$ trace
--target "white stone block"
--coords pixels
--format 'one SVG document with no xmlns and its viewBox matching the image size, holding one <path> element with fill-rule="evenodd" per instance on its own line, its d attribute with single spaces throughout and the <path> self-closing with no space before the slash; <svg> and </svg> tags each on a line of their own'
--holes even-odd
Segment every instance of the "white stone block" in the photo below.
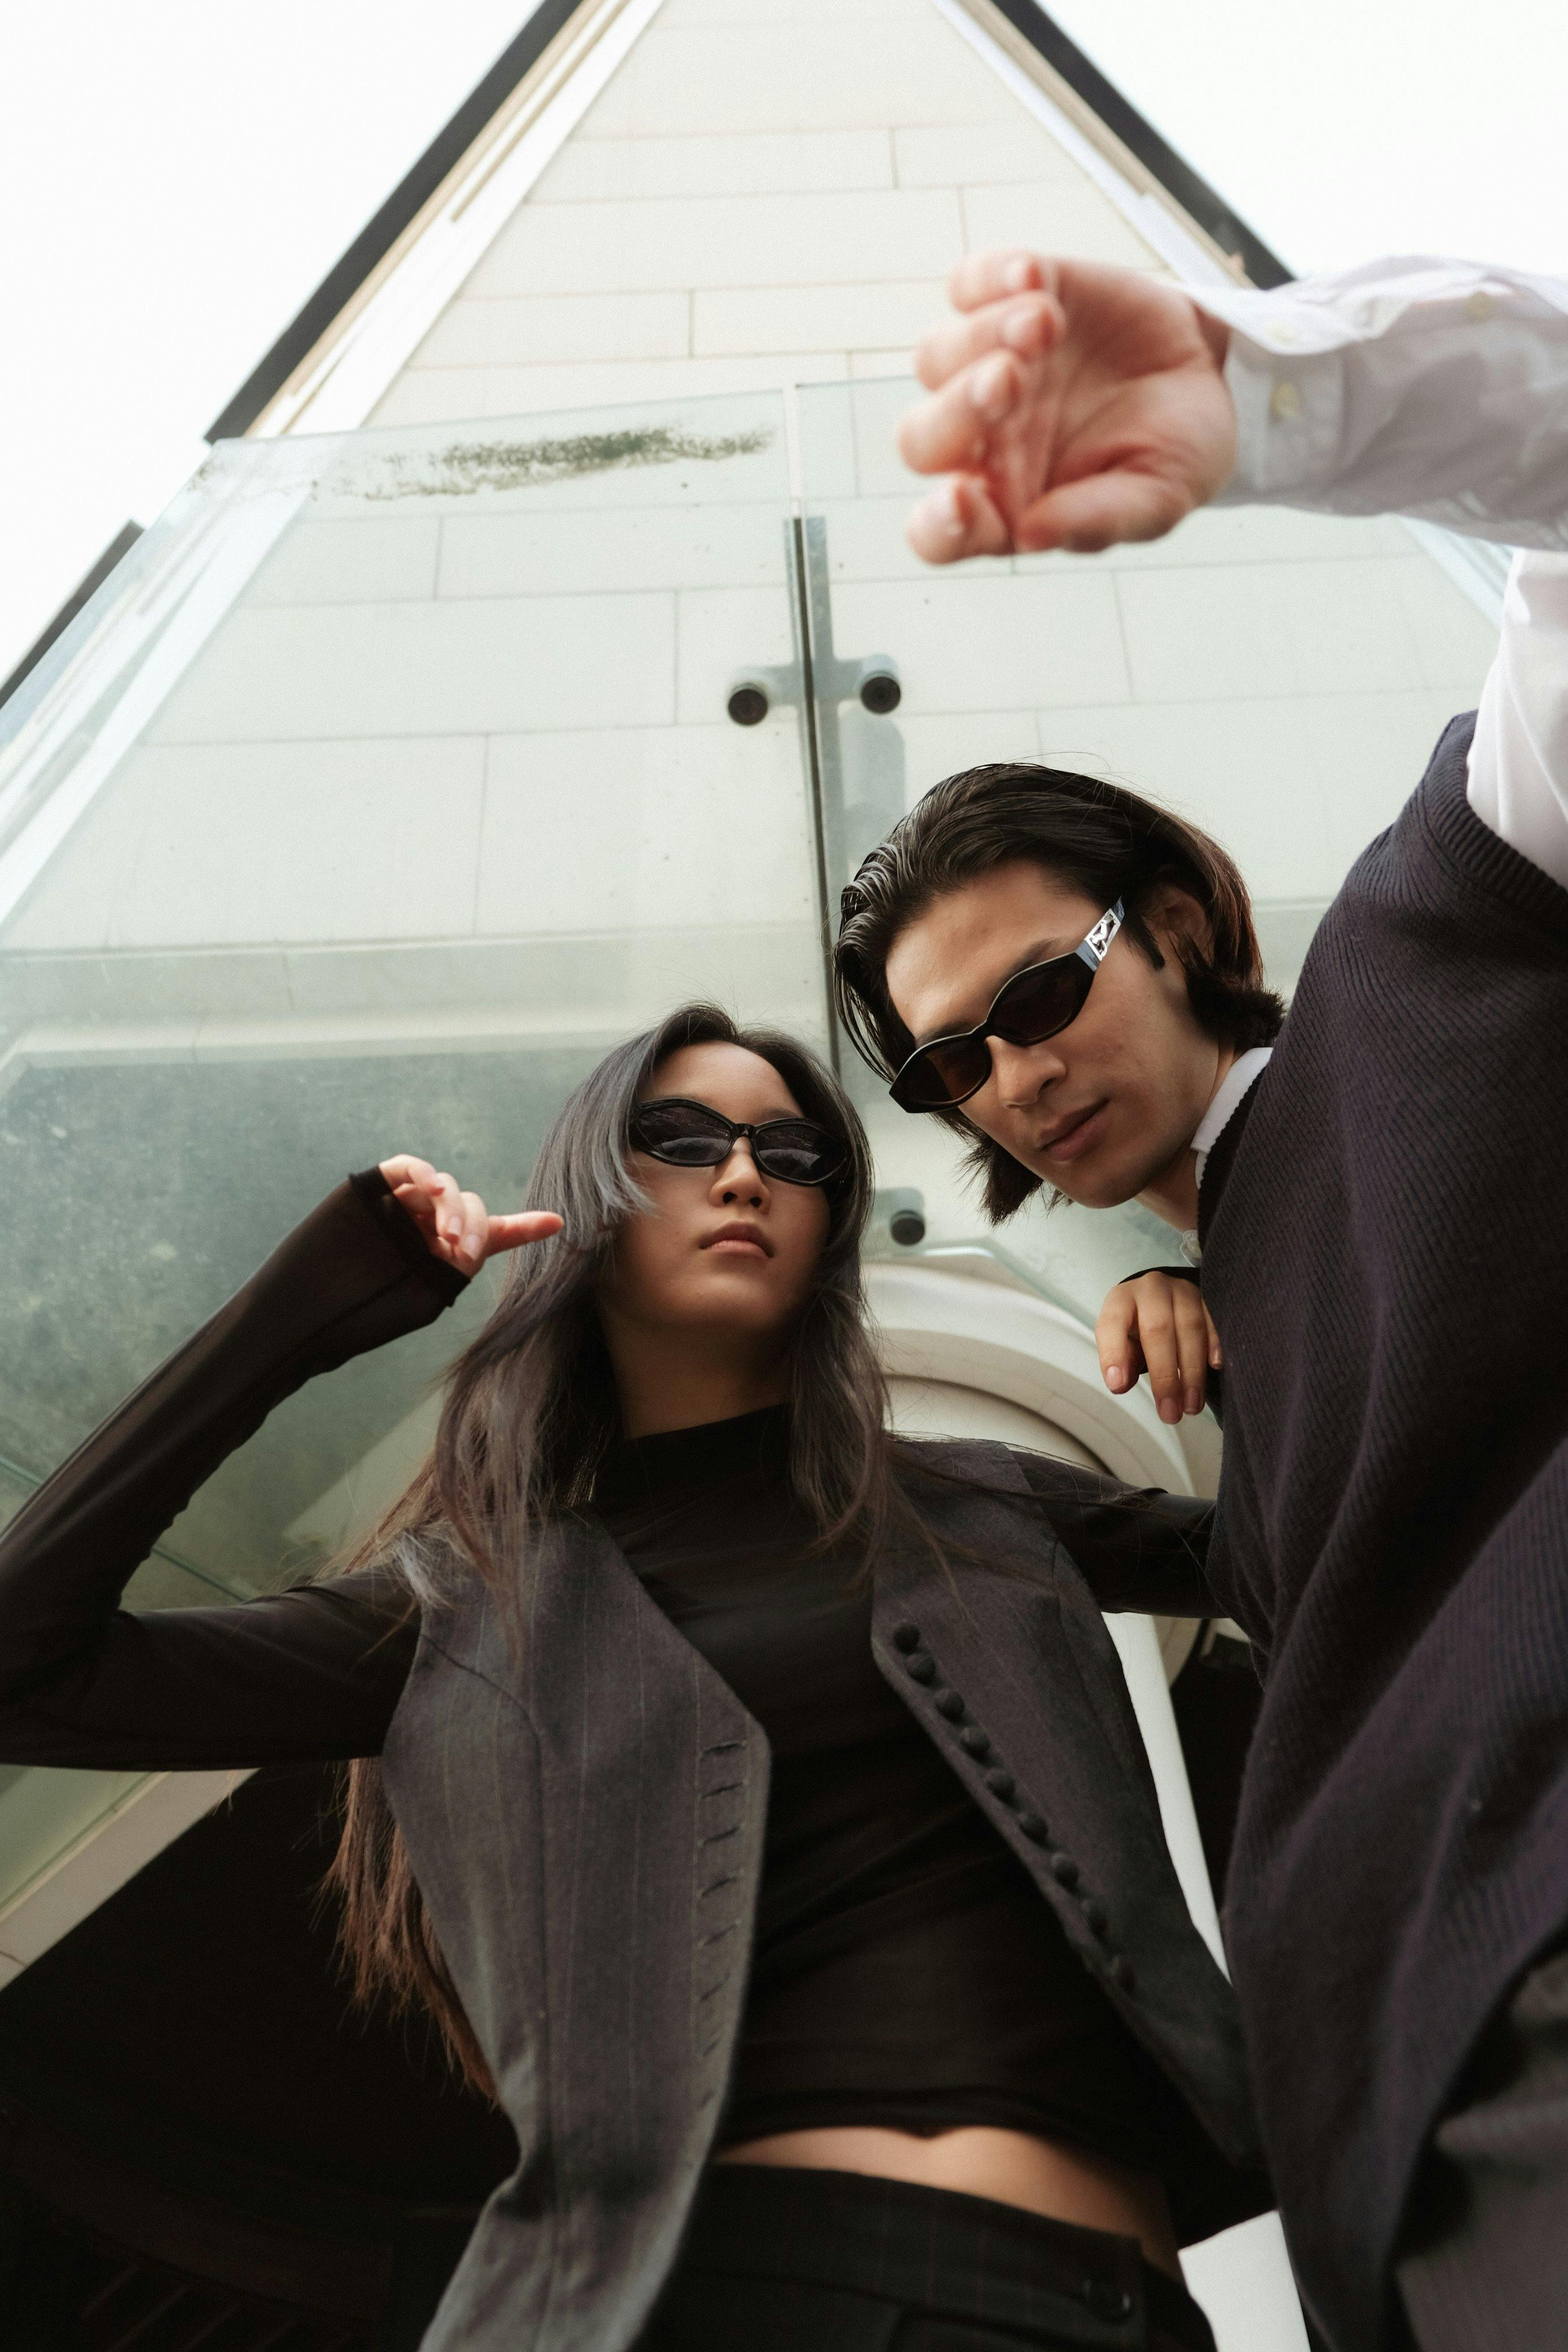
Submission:
<svg viewBox="0 0 1568 2352">
<path fill-rule="evenodd" d="M 1298 698 L 1261 698 L 1043 711 L 1039 718 L 1040 755 L 1050 764 L 1106 776 L 1168 806 L 1215 836 L 1237 859 L 1253 892 L 1268 897 L 1330 897 L 1341 879 L 1326 836 L 1322 771 L 1307 722 L 1308 705 Z"/>
<path fill-rule="evenodd" d="M 889 723 L 895 726 L 904 742 L 907 807 L 938 782 L 966 768 L 1000 761 L 1038 761 L 1040 754 L 1038 721 L 1033 712 L 1019 710 L 926 714 L 906 713 L 902 708 Z"/>
<path fill-rule="evenodd" d="M 1108 196 L 1083 175 L 1048 183 L 966 188 L 962 192 L 967 252 L 1019 245 L 1032 250 L 1139 268 L 1155 268 L 1160 258 L 1141 238 Z"/>
<path fill-rule="evenodd" d="M 1413 635 L 1422 683 L 1454 694 L 1456 709 L 1474 703 L 1498 650 L 1498 630 L 1432 558 L 1416 550 L 1390 565 L 1386 578 Z"/>
<path fill-rule="evenodd" d="M 843 380 L 849 370 L 843 352 L 807 352 L 557 366 L 409 370 L 395 380 L 369 421 L 375 425 L 474 422 L 575 410 L 607 411 L 621 404 L 646 406 L 691 397 L 699 400 L 773 389 L 786 383 Z"/>
<path fill-rule="evenodd" d="M 747 924 L 800 926 L 808 961 L 816 915 L 807 773 L 793 714 L 782 714 L 744 730 L 727 721 L 675 730 L 515 735 L 492 742 L 479 880 L 478 928 L 485 934 L 629 931 L 689 932 L 690 966 L 680 984 L 695 994 L 714 980 L 700 932 Z"/>
<path fill-rule="evenodd" d="M 792 660 L 795 640 L 788 593 L 780 587 L 681 592 L 678 602 L 678 719 L 683 725 L 706 726 L 725 721 L 729 693 L 738 676 L 758 666 L 785 666 Z"/>
<path fill-rule="evenodd" d="M 914 355 L 911 348 L 862 352 L 852 351 L 849 354 L 849 373 L 852 380 L 877 381 L 888 378 L 907 379 L 913 372 Z"/>
<path fill-rule="evenodd" d="M 1112 577 L 1086 578 L 1081 584 L 977 572 L 931 574 L 925 581 L 842 584 L 833 592 L 836 649 L 845 658 L 886 650 L 899 662 L 905 708 L 912 715 L 968 711 L 988 713 L 1126 698 L 1129 691 Z"/>
<path fill-rule="evenodd" d="M 837 188 L 885 189 L 894 184 L 891 138 L 883 129 L 737 134 L 716 131 L 683 138 L 610 138 L 588 136 L 592 119 L 580 135 L 567 144 L 532 190 L 528 201 L 537 205 L 581 201 L 632 201 L 681 195 L 706 195 L 727 200 L 736 194 Z"/>
<path fill-rule="evenodd" d="M 667 136 L 711 131 L 738 133 L 883 127 L 921 123 L 983 123 L 1013 120 L 1019 104 L 967 43 L 922 0 L 906 0 L 887 11 L 831 7 L 814 19 L 770 20 L 746 8 L 730 10 L 720 22 L 685 24 L 662 14 L 636 44 L 585 120 L 587 136 Z"/>
<path fill-rule="evenodd" d="M 1302 719 L 1325 780 L 1324 823 L 1330 868 L 1337 883 L 1367 844 L 1394 820 L 1419 782 L 1445 724 L 1469 698 L 1441 688 L 1400 694 L 1373 694 L 1319 698 L 1306 709 Z"/>
<path fill-rule="evenodd" d="M 110 936 L 115 908 L 138 856 L 150 807 L 149 753 L 139 745 L 123 760 L 66 837 L 5 929 L 7 952 L 76 950 L 106 945 Z"/>
<path fill-rule="evenodd" d="M 690 350 L 690 302 L 685 291 L 482 299 L 465 292 L 450 305 L 408 363 L 414 368 L 468 368 L 685 357 Z"/>
<path fill-rule="evenodd" d="M 673 599 L 661 593 L 239 611 L 232 615 L 165 707 L 153 740 L 209 743 L 486 733 L 523 727 L 664 724 L 673 715 L 674 655 Z"/>
<path fill-rule="evenodd" d="M 430 514 L 388 517 L 369 515 L 352 519 L 301 520 L 291 524 L 246 592 L 245 602 L 255 606 L 341 602 L 404 601 L 428 598 L 434 592 L 439 524 Z"/>
<path fill-rule="evenodd" d="M 110 943 L 121 948 L 425 938 L 468 932 L 472 928 L 484 765 L 484 743 L 469 740 L 204 745 L 146 752 L 139 782 L 149 805 L 138 854 L 118 893 Z M 214 890 L 214 838 L 222 829 L 222 889 Z"/>
<path fill-rule="evenodd" d="M 714 588 L 773 586 L 781 602 L 787 597 L 785 501 L 735 506 L 701 501 L 702 476 L 696 476 L 689 500 L 673 506 L 528 513 L 452 515 L 444 525 L 439 593 L 449 597 L 572 595 L 599 589 Z"/>
<path fill-rule="evenodd" d="M 1082 175 L 1077 164 L 1041 125 L 1029 118 L 1019 105 L 1012 120 L 980 127 L 951 124 L 902 128 L 893 134 L 897 183 L 903 186 L 988 186 L 1024 182 L 1081 182 Z"/>
<path fill-rule="evenodd" d="M 1387 572 L 1397 559 L 1371 559 L 1116 573 L 1137 698 L 1158 701 L 1265 695 L 1408 690 L 1424 683 L 1412 628 Z"/>
<path fill-rule="evenodd" d="M 703 290 L 694 296 L 693 348 L 696 353 L 841 352 L 855 346 L 884 348 L 912 341 L 941 312 L 946 298 L 941 279 L 855 285 Z"/>
<path fill-rule="evenodd" d="M 801 286 L 944 277 L 963 249 L 958 194 L 947 190 L 852 191 L 736 196 L 719 205 L 707 198 L 670 198 L 632 205 L 521 205 L 467 281 L 470 293 L 485 296 L 613 292 L 628 289 Z"/>
<path fill-rule="evenodd" d="M 1122 570 L 1184 568 L 1190 565 L 1342 561 L 1366 556 L 1407 554 L 1412 547 L 1408 534 L 1396 519 L 1334 517 L 1284 507 L 1200 508 L 1160 541 L 1119 545 L 1092 559 Z M 1061 556 L 1020 558 L 1025 564 L 1061 562 Z"/>
</svg>

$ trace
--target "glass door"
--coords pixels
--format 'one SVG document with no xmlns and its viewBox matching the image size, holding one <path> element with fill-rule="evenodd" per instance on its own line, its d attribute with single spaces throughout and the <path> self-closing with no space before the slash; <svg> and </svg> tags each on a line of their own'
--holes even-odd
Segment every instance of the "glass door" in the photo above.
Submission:
<svg viewBox="0 0 1568 2352">
<path fill-rule="evenodd" d="M 10 1508 L 245 1277 L 297 1219 L 348 1171 L 404 1149 L 451 1166 L 497 1205 L 517 1199 L 551 1115 L 606 1045 L 694 995 L 825 1040 L 817 849 L 799 690 L 784 406 L 773 394 L 598 414 L 222 446 L 0 717 L 0 1135 L 9 1196 L 0 1309 L 0 1479 Z M 399 1487 L 427 1440 L 432 1378 L 486 1309 L 488 1276 L 439 1327 L 293 1401 L 202 1491 L 131 1587 L 140 1606 L 245 1595 L 307 1571 Z M 0 1906 L 128 1793 L 131 1775 L 0 1771 Z M 785 688 L 744 729 L 727 712 L 745 668 L 764 667 Z"/>
</svg>

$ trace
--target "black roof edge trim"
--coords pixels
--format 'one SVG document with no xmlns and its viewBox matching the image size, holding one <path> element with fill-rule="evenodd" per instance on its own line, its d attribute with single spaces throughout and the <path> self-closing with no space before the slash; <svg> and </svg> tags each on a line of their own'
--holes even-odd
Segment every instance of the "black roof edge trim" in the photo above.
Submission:
<svg viewBox="0 0 1568 2352">
<path fill-rule="evenodd" d="M 992 4 L 1225 253 L 1239 257 L 1250 282 L 1268 289 L 1291 282 L 1295 275 L 1130 103 L 1035 0 L 994 0 Z"/>
<path fill-rule="evenodd" d="M 4 705 L 32 672 L 142 533 L 142 526 L 131 520 L 126 523 L 71 593 L 7 677 L 0 684 L 0 706 Z"/>
<path fill-rule="evenodd" d="M 206 432 L 207 442 L 242 436 L 261 414 L 580 5 L 580 0 L 542 0 L 528 20 L 362 230 Z"/>
</svg>

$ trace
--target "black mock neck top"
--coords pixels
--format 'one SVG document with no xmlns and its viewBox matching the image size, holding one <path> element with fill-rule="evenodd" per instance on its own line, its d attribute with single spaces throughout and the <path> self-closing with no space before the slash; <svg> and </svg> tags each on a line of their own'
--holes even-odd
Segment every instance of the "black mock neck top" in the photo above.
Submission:
<svg viewBox="0 0 1568 2352">
<path fill-rule="evenodd" d="M 811 1551 L 812 1529 L 788 1481 L 786 1416 L 779 1408 L 616 1445 L 597 1480 L 594 1508 L 659 1605 L 725 1680 L 767 1734 L 773 1767 L 750 1990 L 720 2147 L 806 2126 L 873 2123 L 932 2136 L 964 2125 L 998 2125 L 1065 2141 L 1178 2182 L 1205 2146 L 1187 2108 L 1081 1965 L 1025 1870 L 967 1796 L 962 1783 L 876 1665 L 871 1648 L 871 1586 L 852 1558 Z M 1071 1490 L 1086 1483 L 1041 1457 L 1019 1456 L 1033 1482 L 1050 1484 L 1052 1522 L 1071 1548 Z"/>
</svg>

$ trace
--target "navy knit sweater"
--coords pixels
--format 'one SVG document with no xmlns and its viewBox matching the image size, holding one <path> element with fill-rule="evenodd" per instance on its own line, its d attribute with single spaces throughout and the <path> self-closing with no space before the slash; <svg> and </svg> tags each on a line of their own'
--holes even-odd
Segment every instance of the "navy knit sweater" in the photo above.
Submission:
<svg viewBox="0 0 1568 2352">
<path fill-rule="evenodd" d="M 1341 2352 L 1391 2340 L 1388 2265 L 1421 2147 L 1487 2015 L 1568 1916 L 1568 893 L 1479 823 L 1465 798 L 1470 718 L 1449 726 L 1412 802 L 1359 860 L 1317 934 L 1274 1059 L 1208 1162 L 1202 1194 L 1203 1285 L 1226 1349 L 1226 1455 L 1210 1581 L 1269 1657 L 1269 1678 L 1239 1821 L 1227 1924 L 1270 2158 L 1302 2284 L 1319 2326 Z"/>
</svg>

